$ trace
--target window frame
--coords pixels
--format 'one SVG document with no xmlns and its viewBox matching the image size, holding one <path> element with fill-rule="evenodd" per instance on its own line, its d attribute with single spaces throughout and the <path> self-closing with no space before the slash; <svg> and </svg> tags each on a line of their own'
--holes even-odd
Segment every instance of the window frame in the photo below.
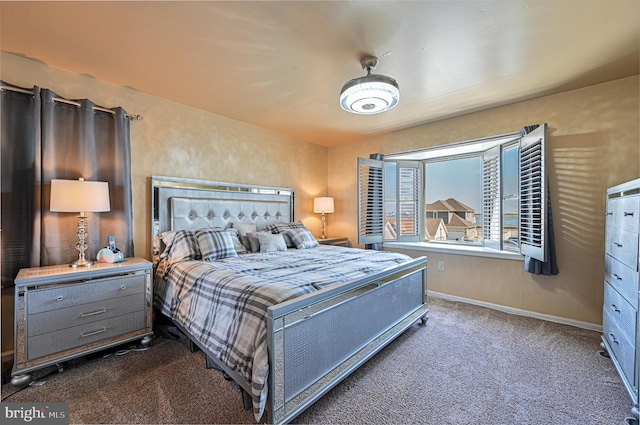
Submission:
<svg viewBox="0 0 640 425">
<path fill-rule="evenodd" d="M 359 211 L 359 244 L 369 243 L 403 244 L 409 242 L 419 242 L 410 246 L 435 248 L 435 246 L 464 253 L 481 252 L 483 256 L 494 254 L 499 257 L 511 258 L 515 255 L 525 255 L 545 262 L 547 257 L 547 190 L 546 185 L 547 179 L 545 154 L 547 123 L 525 127 L 519 132 L 449 144 L 423 149 L 386 155 L 376 155 L 382 159 L 366 161 L 377 161 L 383 183 L 390 177 L 384 174 L 384 163 L 393 162 L 407 166 L 411 163 L 416 164 L 423 173 L 425 164 L 439 158 L 445 160 L 472 154 L 481 156 L 483 163 L 483 186 L 485 177 L 493 179 L 498 172 L 497 183 L 490 187 L 494 189 L 491 195 L 493 203 L 486 205 L 487 209 L 485 213 L 485 202 L 489 197 L 483 188 L 483 235 L 486 225 L 485 214 L 490 217 L 489 224 L 498 228 L 498 237 L 494 238 L 496 231 L 492 231 L 493 236 L 486 242 L 483 236 L 483 246 L 436 242 L 425 242 L 423 238 L 426 231 L 425 192 L 426 184 L 422 176 L 419 190 L 415 191 L 415 201 L 418 205 L 420 226 L 416 237 L 391 240 L 385 239 L 383 231 L 373 238 L 366 238 L 367 242 L 362 242 L 361 236 L 371 236 L 363 232 L 361 213 L 370 200 L 362 194 L 360 176 L 358 181 Z M 519 205 L 519 253 L 513 250 L 505 250 L 502 234 L 504 228 L 502 191 L 503 171 L 501 164 L 504 149 L 513 148 L 514 144 L 518 144 L 519 160 L 518 172 L 519 188 L 519 199 L 525 199 Z M 534 157 L 528 162 L 523 156 L 523 148 L 528 152 L 534 151 Z M 492 162 L 490 169 L 484 170 L 485 157 Z M 523 230 L 529 233 L 527 238 L 523 241 L 520 235 Z M 523 198 L 523 185 L 528 185 L 527 195 Z M 360 172 L 362 157 L 357 160 Z M 523 208 L 529 208 L 528 212 L 523 216 Z M 396 186 L 396 193 L 400 193 L 400 187 Z M 526 168 L 529 174 L 523 177 Z M 395 184 L 399 185 L 397 174 Z M 383 192 L 383 212 L 385 198 Z M 382 219 L 384 225 L 384 213 Z"/>
</svg>

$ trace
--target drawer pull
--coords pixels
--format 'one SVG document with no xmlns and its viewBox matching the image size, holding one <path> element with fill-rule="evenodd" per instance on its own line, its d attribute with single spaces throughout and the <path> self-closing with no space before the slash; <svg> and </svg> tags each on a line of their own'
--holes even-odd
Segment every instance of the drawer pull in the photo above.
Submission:
<svg viewBox="0 0 640 425">
<path fill-rule="evenodd" d="M 634 216 L 634 213 L 632 212 L 624 212 L 624 216 L 626 217 L 627 216 Z"/>
<path fill-rule="evenodd" d="M 84 333 L 80 334 L 82 338 L 87 337 L 105 332 L 106 332 L 107 329 L 103 327 L 103 328 L 100 329 L 95 331 Z"/>
<path fill-rule="evenodd" d="M 106 308 L 102 308 L 102 309 L 95 311 L 91 312 L 83 313 L 80 314 L 80 317 L 86 317 L 101 314 L 106 312 L 107 310 Z"/>
<path fill-rule="evenodd" d="M 617 247 L 621 248 L 624 246 L 621 244 L 616 242 L 612 243 Z"/>
<path fill-rule="evenodd" d="M 609 334 L 612 341 L 614 343 L 619 345 L 619 343 L 617 339 L 616 339 L 614 334 L 612 333 Z"/>
<path fill-rule="evenodd" d="M 63 299 L 63 296 L 57 296 L 56 299 L 56 301 L 60 302 L 63 301 L 64 297 Z"/>
<path fill-rule="evenodd" d="M 620 313 L 620 308 L 619 310 L 615 304 L 611 304 L 612 308 L 616 313 Z"/>
<path fill-rule="evenodd" d="M 611 275 L 617 280 L 623 280 L 620 276 L 614 273 Z"/>
<path fill-rule="evenodd" d="M 606 216 L 612 216 L 613 214 L 613 212 L 608 212 L 607 211 Z"/>
<path fill-rule="evenodd" d="M 128 288 L 127 287 L 126 285 L 122 285 L 120 288 L 121 291 L 124 291 Z"/>
</svg>

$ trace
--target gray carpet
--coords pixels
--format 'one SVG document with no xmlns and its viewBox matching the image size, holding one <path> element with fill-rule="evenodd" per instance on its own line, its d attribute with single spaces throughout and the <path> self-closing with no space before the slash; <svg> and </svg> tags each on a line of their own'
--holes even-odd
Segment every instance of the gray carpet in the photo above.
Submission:
<svg viewBox="0 0 640 425">
<path fill-rule="evenodd" d="M 623 425 L 632 404 L 611 361 L 598 353 L 600 337 L 596 332 L 504 313 L 472 305 L 431 298 L 430 303 L 430 318 L 426 327 L 415 325 L 296 419 L 296 423 L 347 424 L 584 424 Z M 255 423 L 252 413 L 243 410 L 240 392 L 231 382 L 225 381 L 219 372 L 205 369 L 205 359 L 201 352 L 192 353 L 176 340 L 156 338 L 151 349 L 122 355 L 99 356 L 70 362 L 63 372 L 47 376 L 45 385 L 27 388 L 9 397 L 5 402 L 70 402 L 71 423 L 121 423 L 166 424 Z M 15 390 L 6 384 L 2 389 L 3 398 Z M 52 372 L 50 367 L 41 374 Z"/>
</svg>

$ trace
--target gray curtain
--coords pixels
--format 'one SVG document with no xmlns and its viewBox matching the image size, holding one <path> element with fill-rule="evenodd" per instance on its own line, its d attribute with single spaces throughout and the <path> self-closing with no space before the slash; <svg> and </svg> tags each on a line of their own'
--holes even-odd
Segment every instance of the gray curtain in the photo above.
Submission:
<svg viewBox="0 0 640 425">
<path fill-rule="evenodd" d="M 33 95 L 2 90 L 2 247 L 5 254 L 5 229 L 20 227 L 17 244 L 29 245 L 17 250 L 23 257 L 10 263 L 3 258 L 3 286 L 7 286 L 4 270 L 16 270 L 25 267 L 70 263 L 78 258 L 78 252 L 75 248 L 78 219 L 74 213 L 54 213 L 49 211 L 50 183 L 52 179 L 79 179 L 105 181 L 109 184 L 111 212 L 88 213 L 88 241 L 87 258 L 94 259 L 98 250 L 106 246 L 109 234 L 115 236 L 117 246 L 127 258 L 133 255 L 132 204 L 129 122 L 126 112 L 120 107 L 111 109 L 115 114 L 94 109 L 95 105 L 89 100 L 76 100 L 79 106 L 53 99 L 60 97 L 50 90 L 34 87 Z M 11 213 L 5 214 L 5 198 L 11 202 Z M 15 275 L 12 271 L 6 277 L 12 281 Z"/>
</svg>

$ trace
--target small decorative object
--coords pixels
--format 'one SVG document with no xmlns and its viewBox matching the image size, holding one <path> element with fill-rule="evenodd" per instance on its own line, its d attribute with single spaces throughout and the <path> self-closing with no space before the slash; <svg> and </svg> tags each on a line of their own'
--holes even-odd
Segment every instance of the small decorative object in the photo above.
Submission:
<svg viewBox="0 0 640 425">
<path fill-rule="evenodd" d="M 97 254 L 96 258 L 99 263 L 115 263 L 122 262 L 124 258 L 123 252 L 116 248 L 115 252 L 108 248 L 102 248 Z"/>
</svg>

